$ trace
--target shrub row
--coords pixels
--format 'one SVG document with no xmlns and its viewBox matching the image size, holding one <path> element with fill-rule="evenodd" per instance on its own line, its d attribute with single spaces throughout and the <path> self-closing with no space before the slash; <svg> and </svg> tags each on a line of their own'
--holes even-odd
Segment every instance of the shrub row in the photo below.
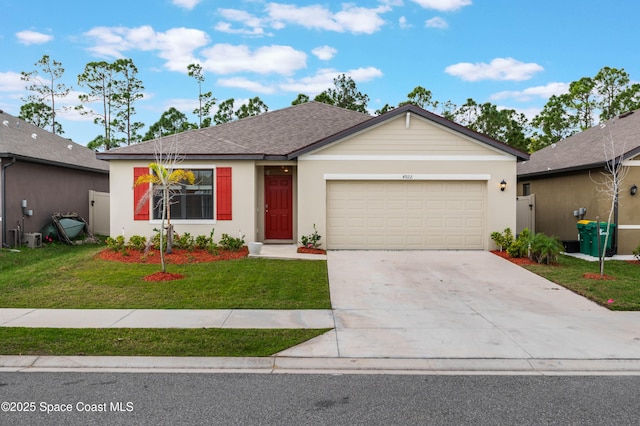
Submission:
<svg viewBox="0 0 640 426">
<path fill-rule="evenodd" d="M 209 236 L 203 235 L 193 236 L 187 232 L 180 235 L 174 232 L 173 236 L 172 247 L 178 249 L 183 249 L 191 251 L 196 249 L 203 250 L 207 250 L 213 253 L 219 249 L 233 251 L 239 251 L 245 244 L 244 235 L 237 237 L 232 237 L 227 234 L 223 234 L 218 244 L 214 240 L 214 230 L 212 230 Z M 128 243 L 124 236 L 108 237 L 105 241 L 108 248 L 114 251 L 123 251 L 130 250 L 143 251 L 151 248 L 160 249 L 160 234 L 158 230 L 154 229 L 156 232 L 149 241 L 143 236 L 135 235 L 130 237 Z M 162 249 L 166 250 L 166 233 L 163 237 L 163 245 Z"/>
<path fill-rule="evenodd" d="M 531 233 L 526 227 L 515 239 L 510 228 L 506 228 L 503 233 L 495 232 L 491 233 L 491 238 L 501 250 L 506 250 L 511 257 L 527 257 L 535 262 L 549 264 L 558 260 L 558 256 L 565 249 L 558 237 L 552 236 L 548 236 L 543 233 Z"/>
</svg>

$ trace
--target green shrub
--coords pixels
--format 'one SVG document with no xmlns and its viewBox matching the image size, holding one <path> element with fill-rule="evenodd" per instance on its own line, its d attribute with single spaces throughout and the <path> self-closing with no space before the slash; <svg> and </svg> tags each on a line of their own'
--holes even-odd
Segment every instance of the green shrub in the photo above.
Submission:
<svg viewBox="0 0 640 426">
<path fill-rule="evenodd" d="M 501 251 L 506 250 L 512 245 L 514 241 L 514 237 L 510 228 L 506 228 L 503 233 L 496 232 L 492 232 L 490 236 L 493 241 L 494 241 Z"/>
<path fill-rule="evenodd" d="M 137 235 L 135 235 L 130 237 L 127 247 L 138 251 L 144 251 L 146 247 L 147 241 L 146 237 Z"/>
<path fill-rule="evenodd" d="M 181 235 L 174 234 L 173 246 L 177 248 L 183 249 L 191 251 L 195 248 L 196 245 L 195 238 L 186 232 Z"/>
<path fill-rule="evenodd" d="M 558 260 L 558 255 L 565 249 L 558 237 L 552 236 L 548 236 L 542 233 L 536 233 L 531 240 L 531 244 L 532 258 L 539 263 L 544 263 L 549 264 Z"/>
<path fill-rule="evenodd" d="M 105 242 L 108 248 L 114 251 L 119 252 L 117 251 L 124 252 L 126 249 L 125 240 L 124 236 L 120 235 L 115 238 L 109 237 L 106 238 Z"/>
<path fill-rule="evenodd" d="M 204 235 L 198 235 L 195 239 L 195 246 L 197 249 L 204 250 L 208 249 L 208 247 L 211 243 L 211 239 L 208 237 Z"/>
<path fill-rule="evenodd" d="M 321 244 L 320 242 L 321 238 L 316 228 L 316 227 L 315 223 L 313 226 L 314 232 L 311 234 L 306 236 L 302 236 L 301 239 L 301 245 L 308 248 L 319 248 Z"/>
<path fill-rule="evenodd" d="M 527 228 L 524 228 L 520 233 L 516 239 L 507 249 L 507 253 L 512 257 L 529 257 L 530 246 L 533 236 Z"/>
<path fill-rule="evenodd" d="M 220 246 L 225 250 L 234 251 L 238 251 L 243 247 L 245 243 L 244 239 L 244 235 L 237 238 L 229 236 L 228 234 L 222 234 L 220 242 Z"/>
<path fill-rule="evenodd" d="M 166 232 L 164 232 L 163 237 L 163 247 L 160 247 L 160 230 L 156 228 L 154 228 L 155 233 L 153 236 L 151 240 L 151 244 L 153 248 L 157 250 L 161 250 L 165 251 L 167 248 L 167 236 Z"/>
</svg>

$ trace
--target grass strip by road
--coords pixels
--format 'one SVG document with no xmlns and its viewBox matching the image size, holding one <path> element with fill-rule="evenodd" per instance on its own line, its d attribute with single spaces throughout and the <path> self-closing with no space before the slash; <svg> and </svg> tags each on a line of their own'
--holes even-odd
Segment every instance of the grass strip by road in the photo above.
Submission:
<svg viewBox="0 0 640 426">
<path fill-rule="evenodd" d="M 73 329 L 47 328 L 8 328 L 0 327 L 0 355 L 34 355 L 45 356 L 49 355 L 122 356 L 241 357 L 267 357 L 329 331 L 322 329 L 159 329 Z"/>
<path fill-rule="evenodd" d="M 133 264 L 102 260 L 95 257 L 104 246 L 68 246 L 55 244 L 39 249 L 22 249 L 20 253 L 0 252 L 0 308 L 16 308 L 161 309 L 330 309 L 330 300 L 326 261 L 248 258 L 215 262 L 168 265 L 167 271 L 184 275 L 183 279 L 174 281 L 148 282 L 142 278 L 160 270 L 160 265 L 144 264 Z"/>
<path fill-rule="evenodd" d="M 578 258 L 562 255 L 559 260 L 558 265 L 522 265 L 527 269 L 537 274 L 593 301 L 612 310 L 629 311 L 635 311 L 640 310 L 640 264 L 614 260 L 605 260 L 604 273 L 611 279 L 601 279 L 585 278 L 585 274 L 599 274 L 599 263 L 586 261 Z"/>
</svg>

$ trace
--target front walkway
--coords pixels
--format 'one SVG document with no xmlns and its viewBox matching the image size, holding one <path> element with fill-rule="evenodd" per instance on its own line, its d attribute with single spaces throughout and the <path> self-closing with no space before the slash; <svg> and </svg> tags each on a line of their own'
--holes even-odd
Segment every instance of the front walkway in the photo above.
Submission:
<svg viewBox="0 0 640 426">
<path fill-rule="evenodd" d="M 293 259 L 320 260 L 327 260 L 327 255 L 311 254 L 297 253 L 298 246 L 295 244 L 264 244 L 259 255 L 249 255 L 249 257 L 268 258 Z"/>
</svg>

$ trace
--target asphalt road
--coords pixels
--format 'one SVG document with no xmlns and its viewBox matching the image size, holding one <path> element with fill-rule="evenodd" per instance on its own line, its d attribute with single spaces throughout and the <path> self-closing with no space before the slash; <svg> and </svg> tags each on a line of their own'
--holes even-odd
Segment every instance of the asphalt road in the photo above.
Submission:
<svg viewBox="0 0 640 426">
<path fill-rule="evenodd" d="M 633 425 L 640 423 L 640 376 L 506 376 L 340 375 L 205 374 L 37 373 L 0 373 L 0 424 L 23 425 L 45 425 L 54 424 L 77 425 L 106 424 L 170 425 L 197 424 L 240 425 L 478 425 Z"/>
</svg>

